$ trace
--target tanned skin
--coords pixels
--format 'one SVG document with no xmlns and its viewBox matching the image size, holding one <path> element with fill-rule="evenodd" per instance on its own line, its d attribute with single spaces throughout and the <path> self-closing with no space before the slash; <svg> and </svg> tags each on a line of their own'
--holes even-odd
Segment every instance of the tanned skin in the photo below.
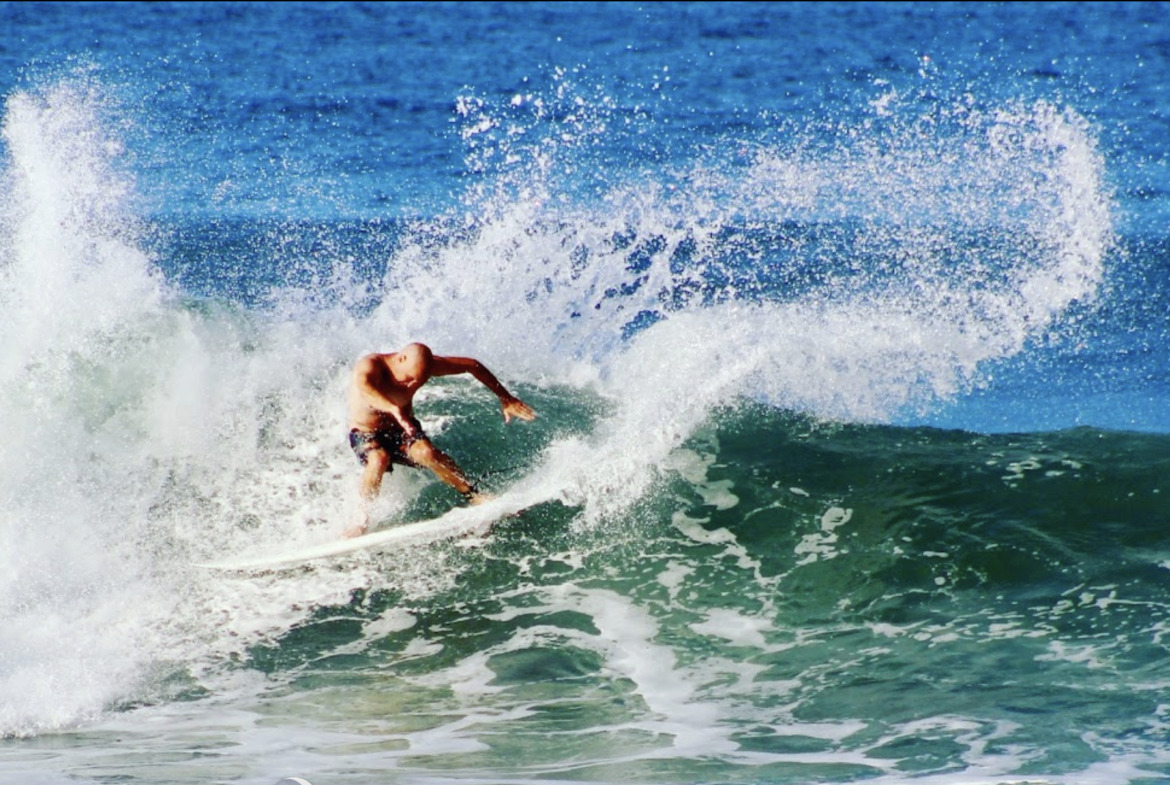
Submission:
<svg viewBox="0 0 1170 785">
<path fill-rule="evenodd" d="M 348 404 L 348 427 L 363 434 L 400 430 L 404 433 L 402 454 L 412 462 L 433 472 L 438 478 L 469 498 L 472 504 L 481 502 L 486 498 L 477 491 L 453 459 L 438 449 L 420 429 L 413 413 L 413 397 L 431 378 L 468 373 L 499 397 L 505 423 L 515 417 L 529 422 L 537 416 L 529 406 L 511 394 L 479 360 L 466 357 L 435 356 L 425 344 L 411 343 L 397 352 L 369 354 L 359 359 L 352 370 Z M 365 534 L 369 524 L 368 506 L 379 494 L 383 477 L 391 468 L 392 457 L 386 449 L 376 445 L 365 454 L 365 464 L 359 487 L 361 506 L 358 519 L 344 534 L 349 537 Z"/>
</svg>

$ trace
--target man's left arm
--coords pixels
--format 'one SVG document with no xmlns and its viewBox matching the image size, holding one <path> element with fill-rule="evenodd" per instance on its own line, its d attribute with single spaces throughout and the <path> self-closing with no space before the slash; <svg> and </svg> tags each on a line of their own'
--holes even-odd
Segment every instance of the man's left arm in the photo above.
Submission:
<svg viewBox="0 0 1170 785">
<path fill-rule="evenodd" d="M 432 376 L 444 376 L 468 373 L 498 396 L 506 423 L 514 417 L 529 421 L 533 420 L 536 416 L 535 412 L 526 404 L 511 394 L 497 378 L 480 362 L 472 358 L 462 357 L 443 357 L 435 356 L 432 365 Z"/>
</svg>

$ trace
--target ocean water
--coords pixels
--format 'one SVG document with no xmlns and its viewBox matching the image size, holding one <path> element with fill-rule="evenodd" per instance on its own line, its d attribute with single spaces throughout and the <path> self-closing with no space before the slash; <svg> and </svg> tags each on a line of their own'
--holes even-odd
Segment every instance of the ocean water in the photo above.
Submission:
<svg viewBox="0 0 1170 785">
<path fill-rule="evenodd" d="M 1170 5 L 1159 3 L 0 3 L 0 783 L 274 783 L 293 776 L 316 785 L 814 783 L 1142 785 L 1170 781 L 1170 67 Z M 481 360 L 540 415 L 504 426 L 494 396 L 465 376 L 438 380 L 421 394 L 417 412 L 433 438 L 490 491 L 525 488 L 538 502 L 483 534 L 256 573 L 209 572 L 200 563 L 336 539 L 354 511 L 359 467 L 345 440 L 345 374 L 356 356 L 416 341 Z M 382 526 L 437 516 L 461 501 L 428 474 L 395 469 L 377 505 Z"/>
</svg>

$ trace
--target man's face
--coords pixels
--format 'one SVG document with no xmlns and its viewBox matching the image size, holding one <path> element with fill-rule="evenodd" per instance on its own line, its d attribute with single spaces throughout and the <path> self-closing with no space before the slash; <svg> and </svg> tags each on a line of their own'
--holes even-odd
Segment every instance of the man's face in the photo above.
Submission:
<svg viewBox="0 0 1170 785">
<path fill-rule="evenodd" d="M 424 353 L 412 347 L 408 348 L 396 354 L 393 365 L 395 379 L 401 384 L 409 388 L 418 388 L 429 379 L 429 362 Z"/>
</svg>

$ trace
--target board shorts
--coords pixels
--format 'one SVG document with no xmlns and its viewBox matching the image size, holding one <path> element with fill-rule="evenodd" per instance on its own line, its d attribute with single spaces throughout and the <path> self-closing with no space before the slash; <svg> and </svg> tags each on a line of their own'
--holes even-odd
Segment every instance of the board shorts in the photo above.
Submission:
<svg viewBox="0 0 1170 785">
<path fill-rule="evenodd" d="M 413 424 L 418 435 L 410 438 L 402 428 L 397 426 L 377 431 L 367 431 L 352 429 L 349 433 L 349 443 L 361 464 L 366 465 L 368 461 L 368 453 L 375 449 L 382 449 L 389 455 L 391 462 L 410 467 L 419 467 L 406 455 L 406 451 L 416 440 L 426 438 L 416 420 Z"/>
</svg>

